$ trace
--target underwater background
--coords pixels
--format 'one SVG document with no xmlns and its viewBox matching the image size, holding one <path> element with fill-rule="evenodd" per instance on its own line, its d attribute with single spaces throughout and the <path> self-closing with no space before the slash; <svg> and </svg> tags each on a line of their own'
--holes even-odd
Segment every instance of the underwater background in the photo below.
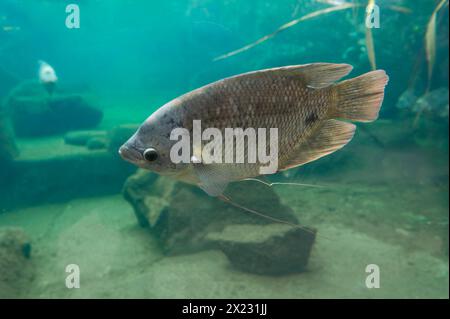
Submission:
<svg viewBox="0 0 450 319">
<path fill-rule="evenodd" d="M 449 209 L 448 190 L 449 82 L 448 1 L 432 0 L 327 1 L 301 0 L 175 0 L 171 1 L 117 0 L 0 0 L 0 298 L 437 298 L 448 298 Z M 205 195 L 201 190 L 135 168 L 118 157 L 117 148 L 134 133 L 138 125 L 163 104 L 184 93 L 224 77 L 259 69 L 316 62 L 348 63 L 354 66 L 351 78 L 374 69 L 385 69 L 390 78 L 378 121 L 359 124 L 355 138 L 345 148 L 319 160 L 267 178 L 271 181 L 305 184 L 267 186 L 250 182 L 234 183 L 229 191 L 235 200 L 271 216 L 310 227 L 315 232 L 303 232 L 256 217 Z M 59 79 L 51 95 L 37 79 L 40 59 L 53 66 Z M 66 7 L 73 3 L 79 6 L 80 28 L 68 28 Z M 379 28 L 366 28 L 366 6 L 379 7 Z M 80 288 L 70 288 L 66 284 L 74 264 L 79 268 Z M 371 288 L 366 279 L 371 273 L 369 264 L 378 267 L 380 288 Z"/>
</svg>

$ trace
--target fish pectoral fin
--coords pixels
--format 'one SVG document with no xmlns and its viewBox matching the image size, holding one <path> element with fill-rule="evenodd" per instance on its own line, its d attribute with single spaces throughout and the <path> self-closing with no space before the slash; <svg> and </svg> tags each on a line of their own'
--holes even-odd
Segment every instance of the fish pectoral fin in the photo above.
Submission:
<svg viewBox="0 0 450 319">
<path fill-rule="evenodd" d="M 194 164 L 194 170 L 200 182 L 198 186 L 202 189 L 209 195 L 215 197 L 222 195 L 230 181 L 229 176 L 226 170 L 217 164 Z"/>
<path fill-rule="evenodd" d="M 354 124 L 332 119 L 324 122 L 324 123 L 313 135 L 309 140 L 300 144 L 294 152 L 292 157 L 280 165 L 280 171 L 286 170 L 295 167 L 302 165 L 320 158 L 336 151 L 345 146 L 353 137 L 356 127 Z"/>
</svg>

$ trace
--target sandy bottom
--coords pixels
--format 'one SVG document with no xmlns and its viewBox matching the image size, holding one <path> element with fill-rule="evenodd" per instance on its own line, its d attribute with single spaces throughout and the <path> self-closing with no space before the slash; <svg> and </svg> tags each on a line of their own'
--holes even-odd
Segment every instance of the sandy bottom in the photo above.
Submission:
<svg viewBox="0 0 450 319">
<path fill-rule="evenodd" d="M 412 248 L 398 240 L 355 230 L 351 225 L 317 221 L 315 225 L 323 236 L 317 239 L 307 273 L 278 277 L 269 277 L 253 275 L 234 270 L 220 251 L 207 251 L 195 254 L 170 257 L 163 256 L 151 234 L 138 226 L 132 210 L 121 195 L 98 198 L 76 200 L 63 204 L 49 205 L 23 209 L 0 215 L 0 226 L 12 225 L 22 227 L 32 239 L 32 260 L 36 272 L 32 283 L 23 288 L 23 297 L 30 298 L 265 298 L 448 298 L 448 256 L 440 256 L 426 247 Z M 68 289 L 65 285 L 65 267 L 69 264 L 77 264 L 80 268 L 82 286 L 78 289 Z M 380 289 L 368 289 L 365 284 L 367 274 L 364 270 L 368 264 L 377 264 L 380 269 Z M 404 243 L 412 241 L 407 230 L 399 230 L 397 236 L 405 238 Z"/>
</svg>

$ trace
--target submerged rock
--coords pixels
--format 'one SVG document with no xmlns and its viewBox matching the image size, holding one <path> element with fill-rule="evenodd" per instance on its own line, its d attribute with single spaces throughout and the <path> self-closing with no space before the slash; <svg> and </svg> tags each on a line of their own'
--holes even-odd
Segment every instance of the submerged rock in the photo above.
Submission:
<svg viewBox="0 0 450 319">
<path fill-rule="evenodd" d="M 12 91 L 7 101 L 7 107 L 11 110 L 13 127 L 17 136 L 28 137 L 47 135 L 62 133 L 72 130 L 91 128 L 97 126 L 103 117 L 103 113 L 89 104 L 83 96 L 75 94 L 71 95 L 57 94 L 50 96 L 39 83 L 31 82 L 24 82 Z"/>
<path fill-rule="evenodd" d="M 30 259 L 31 253 L 31 245 L 28 238 L 21 228 L 0 228 L 0 298 L 15 298 L 19 297 L 22 291 L 26 289 L 33 277 L 32 267 Z"/>
<path fill-rule="evenodd" d="M 90 150 L 95 150 L 106 149 L 108 145 L 108 139 L 105 137 L 96 137 L 89 140 L 88 141 L 86 145 L 86 147 Z"/>
<path fill-rule="evenodd" d="M 288 271 L 301 271 L 306 263 L 309 252 L 315 237 L 307 231 L 291 226 L 275 224 L 272 220 L 256 215 L 235 207 L 216 198 L 209 196 L 197 187 L 178 182 L 166 177 L 140 170 L 136 174 L 130 177 L 124 185 L 124 195 L 126 199 L 133 207 L 137 218 L 140 225 L 147 228 L 158 238 L 165 253 L 169 255 L 194 252 L 206 249 L 222 249 L 228 256 L 233 249 L 252 250 L 256 245 L 248 246 L 247 234 L 236 235 L 234 243 L 226 244 L 226 240 L 221 240 L 214 234 L 221 233 L 228 226 L 247 225 L 240 230 L 245 231 L 249 230 L 258 232 L 267 230 L 260 225 L 271 225 L 273 228 L 267 226 L 272 237 L 260 240 L 260 247 L 273 248 L 279 251 L 265 256 L 249 255 L 249 259 L 256 263 L 260 260 L 266 260 L 259 269 L 256 264 L 247 270 L 256 273 L 267 274 L 286 273 L 287 269 L 282 267 L 269 266 L 274 259 L 289 260 L 295 240 L 304 240 L 304 243 L 295 242 L 296 248 L 304 258 L 294 255 Z M 229 185 L 225 195 L 238 204 L 257 211 L 265 215 L 294 224 L 298 224 L 297 219 L 290 208 L 282 204 L 277 194 L 269 187 L 255 181 L 241 181 Z M 241 261 L 235 261 L 230 259 L 233 264 L 239 265 Z M 305 246 L 300 251 L 299 246 Z"/>
<path fill-rule="evenodd" d="M 241 270 L 252 273 L 264 275 L 280 275 L 300 272 L 304 271 L 308 261 L 311 249 L 315 239 L 315 231 L 282 224 L 256 225 L 241 224 L 243 225 L 232 225 L 226 226 L 222 232 L 212 233 L 207 236 L 208 241 L 209 240 L 225 253 L 227 257 L 233 266 Z"/>
<path fill-rule="evenodd" d="M 107 149 L 109 144 L 108 133 L 105 131 L 73 131 L 75 132 L 70 132 L 65 135 L 64 139 L 66 144 L 81 146 L 85 146 L 88 150 L 94 150 Z"/>
<path fill-rule="evenodd" d="M 84 146 L 91 150 L 106 149 L 115 155 L 117 155 L 118 150 L 122 144 L 123 144 L 135 133 L 138 128 L 138 124 L 123 124 L 115 127 L 109 131 L 95 130 L 72 131 L 66 134 L 64 138 L 66 144 L 81 146 Z"/>
<path fill-rule="evenodd" d="M 64 140 L 66 144 L 81 146 L 87 146 L 88 142 L 93 139 L 104 138 L 108 135 L 106 131 L 92 130 L 88 130 L 86 131 L 75 131 L 69 132 L 64 136 Z"/>
</svg>

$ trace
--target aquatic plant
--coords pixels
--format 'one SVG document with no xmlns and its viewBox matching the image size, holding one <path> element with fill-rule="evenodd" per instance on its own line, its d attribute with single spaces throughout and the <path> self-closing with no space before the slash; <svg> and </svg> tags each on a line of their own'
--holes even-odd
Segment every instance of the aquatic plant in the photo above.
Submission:
<svg viewBox="0 0 450 319">
<path fill-rule="evenodd" d="M 434 9 L 427 25 L 425 36 L 426 57 L 428 68 L 428 79 L 427 92 L 430 89 L 433 72 L 434 67 L 436 58 L 436 25 L 437 15 L 440 10 L 445 6 L 443 5 L 448 5 L 448 0 L 441 0 L 438 5 Z"/>
<path fill-rule="evenodd" d="M 214 61 L 222 60 L 237 55 L 253 48 L 275 37 L 280 33 L 305 21 L 324 16 L 334 12 L 343 11 L 351 9 L 356 22 L 358 24 L 358 12 L 361 8 L 365 9 L 364 15 L 366 24 L 371 19 L 377 5 L 382 6 L 387 10 L 393 11 L 402 14 L 409 14 L 413 11 L 411 9 L 400 5 L 392 5 L 375 0 L 343 1 L 322 0 L 315 2 L 330 6 L 329 7 L 311 12 L 307 14 L 283 24 L 274 31 L 240 48 L 216 57 Z M 434 2 L 434 7 L 427 24 L 421 21 L 417 21 L 416 28 L 408 31 L 408 37 L 417 39 L 417 41 L 422 41 L 423 32 L 425 33 L 424 38 L 425 45 L 423 50 L 417 59 L 416 65 L 411 72 L 412 76 L 409 85 L 410 89 L 414 86 L 424 60 L 426 61 L 428 77 L 425 93 L 429 92 L 433 75 L 433 70 L 436 63 L 436 38 L 439 31 L 437 30 L 438 20 L 438 16 L 444 7 L 448 5 L 448 0 L 435 0 L 439 3 Z M 365 47 L 368 61 L 372 70 L 377 69 L 377 62 L 376 47 L 374 37 L 374 30 L 369 27 L 364 27 L 364 31 L 365 36 L 362 42 Z M 423 112 L 417 111 L 414 126 Z M 294 9 L 293 17 L 300 11 L 298 5 Z M 416 40 L 410 40 L 404 35 L 400 41 L 410 41 L 414 42 Z"/>
<path fill-rule="evenodd" d="M 366 19 L 370 17 L 376 4 L 375 0 L 368 0 L 367 6 L 362 4 L 363 3 L 341 1 L 337 3 L 333 1 L 319 1 L 332 6 L 327 8 L 318 10 L 307 14 L 301 17 L 288 22 L 284 24 L 271 33 L 266 35 L 255 41 L 238 49 L 214 58 L 213 61 L 216 61 L 228 58 L 248 50 L 274 37 L 280 33 L 304 21 L 319 17 L 333 12 L 342 11 L 350 9 L 354 10 L 354 15 L 356 15 L 356 9 L 362 7 L 366 7 Z M 374 41 L 371 28 L 365 28 L 365 42 L 369 61 L 372 69 L 376 69 L 376 61 Z M 405 14 L 411 13 L 410 9 L 405 7 L 393 5 L 389 5 L 385 8 Z"/>
<path fill-rule="evenodd" d="M 248 50 L 272 38 L 281 32 L 292 27 L 297 24 L 304 21 L 326 14 L 333 12 L 344 10 L 355 7 L 355 4 L 345 3 L 340 5 L 320 10 L 318 10 L 303 16 L 297 19 L 295 19 L 284 24 L 273 32 L 264 36 L 256 41 L 246 45 L 241 48 L 219 56 L 213 59 L 215 61 L 225 59 Z"/>
<path fill-rule="evenodd" d="M 366 45 L 367 53 L 372 70 L 376 70 L 376 60 L 374 42 L 373 37 L 372 28 L 366 27 L 365 30 L 365 41 Z M 366 9 L 366 23 L 370 16 L 373 11 L 376 4 L 375 5 L 375 0 L 369 0 Z"/>
<path fill-rule="evenodd" d="M 448 5 L 448 0 L 441 0 L 435 8 L 432 13 L 428 21 L 425 34 L 425 51 L 427 66 L 427 74 L 428 76 L 427 81 L 427 85 L 426 89 L 425 94 L 430 91 L 433 74 L 434 66 L 436 62 L 436 44 L 437 22 L 437 15 L 444 5 Z M 425 109 L 421 108 L 417 112 L 413 122 L 413 127 L 417 128 L 418 123 L 421 116 L 424 110 Z"/>
<path fill-rule="evenodd" d="M 355 7 L 357 4 L 346 3 L 339 5 L 335 6 L 324 9 L 318 10 L 308 14 L 284 24 L 278 28 L 273 32 L 243 47 L 228 53 L 219 56 L 213 59 L 215 61 L 225 59 L 248 50 L 274 37 L 283 31 L 294 26 L 299 23 L 320 16 L 330 13 L 344 10 Z"/>
</svg>

